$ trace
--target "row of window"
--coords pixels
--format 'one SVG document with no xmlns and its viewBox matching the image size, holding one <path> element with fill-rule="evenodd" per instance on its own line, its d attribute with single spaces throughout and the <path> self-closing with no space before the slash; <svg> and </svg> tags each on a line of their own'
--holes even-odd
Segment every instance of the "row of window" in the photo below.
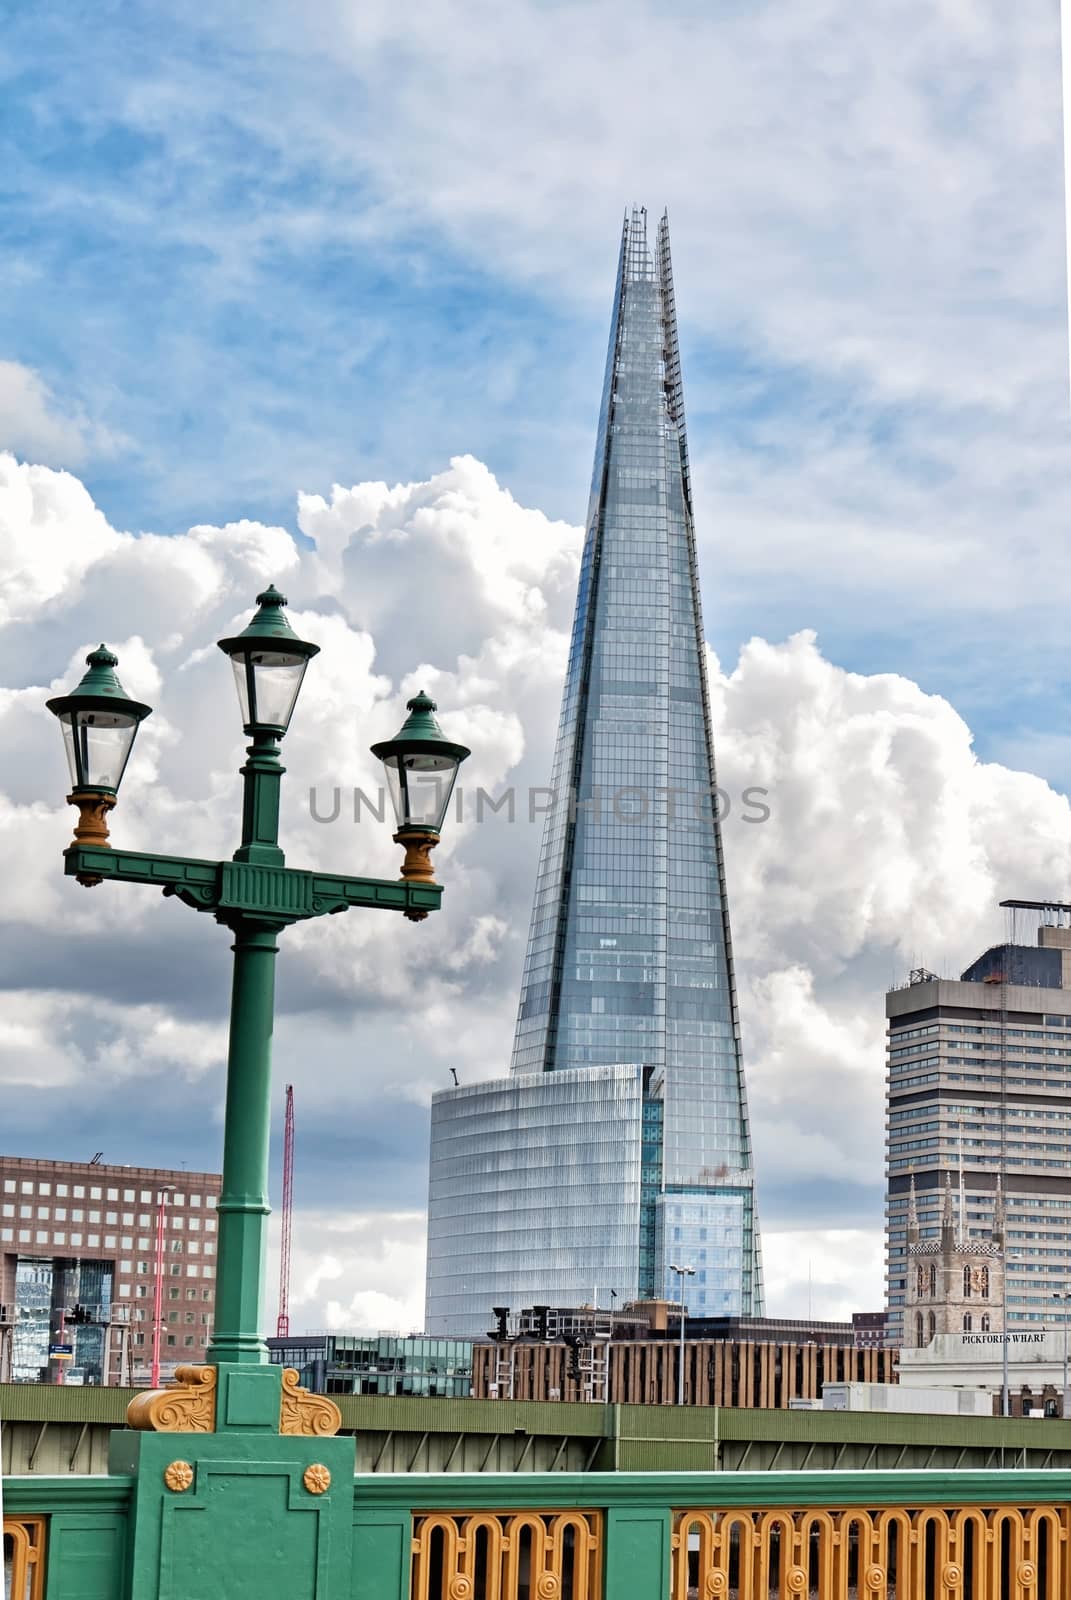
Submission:
<svg viewBox="0 0 1071 1600">
<path fill-rule="evenodd" d="M 133 1237 L 108 1234 L 69 1232 L 65 1230 L 18 1228 L 7 1227 L 0 1227 L 0 1242 L 13 1242 L 74 1248 L 133 1249 Z M 214 1241 L 206 1240 L 202 1242 L 192 1241 L 173 1241 L 168 1253 L 213 1256 L 215 1249 Z M 142 1272 L 153 1271 L 153 1266 L 147 1262 L 142 1262 L 137 1269 Z M 149 1240 L 138 1240 L 139 1248 L 150 1249 Z M 129 1262 L 124 1262 L 122 1270 L 133 1270 Z"/>
<path fill-rule="evenodd" d="M 37 1194 L 43 1196 L 86 1198 L 119 1202 L 120 1189 L 60 1183 L 53 1183 L 49 1181 L 19 1180 L 3 1179 L 3 1193 Z M 129 1204 L 138 1201 L 143 1204 L 158 1205 L 161 1191 L 123 1189 L 122 1202 Z M 202 1207 L 202 1195 L 198 1192 L 188 1194 L 176 1191 L 167 1193 L 167 1207 L 188 1205 L 196 1209 Z M 210 1194 L 203 1198 L 203 1204 L 210 1209 L 216 1206 L 216 1197 Z"/>
<path fill-rule="evenodd" d="M 102 1212 L 94 1209 L 39 1206 L 20 1204 L 17 1209 L 13 1202 L 4 1202 L 0 1208 L 0 1215 L 7 1218 L 34 1219 L 41 1221 L 83 1223 L 133 1227 L 135 1223 L 135 1213 Z M 204 1231 L 209 1233 L 216 1232 L 216 1220 L 211 1217 L 206 1218 L 178 1216 L 167 1219 L 170 1229 L 194 1232 Z M 148 1214 L 142 1214 L 137 1217 L 138 1226 L 152 1227 L 155 1220 Z M 150 1249 L 149 1240 L 139 1241 L 139 1248 Z M 177 1242 L 171 1248 L 181 1248 Z"/>
</svg>

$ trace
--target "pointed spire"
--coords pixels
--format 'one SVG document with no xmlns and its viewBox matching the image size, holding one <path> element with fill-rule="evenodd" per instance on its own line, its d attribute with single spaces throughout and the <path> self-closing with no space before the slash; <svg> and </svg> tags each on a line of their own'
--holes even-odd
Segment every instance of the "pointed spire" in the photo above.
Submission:
<svg viewBox="0 0 1071 1600">
<path fill-rule="evenodd" d="M 941 1244 L 942 1250 L 949 1250 L 954 1247 L 955 1235 L 955 1223 L 951 1174 L 950 1170 L 946 1175 L 941 1230 Z"/>
<path fill-rule="evenodd" d="M 919 1226 L 916 1189 L 914 1174 L 910 1180 L 907 1219 L 907 1241 L 909 1245 L 918 1243 L 919 1237 Z"/>
<path fill-rule="evenodd" d="M 992 1240 L 1003 1248 L 1005 1239 L 1006 1219 L 1005 1199 L 1002 1174 L 998 1173 L 992 1229 Z"/>
</svg>

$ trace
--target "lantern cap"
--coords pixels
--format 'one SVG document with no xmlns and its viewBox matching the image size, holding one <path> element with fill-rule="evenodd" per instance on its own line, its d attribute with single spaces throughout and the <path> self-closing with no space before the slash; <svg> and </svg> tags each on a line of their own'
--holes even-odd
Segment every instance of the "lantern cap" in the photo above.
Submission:
<svg viewBox="0 0 1071 1600">
<path fill-rule="evenodd" d="M 239 635 L 217 641 L 219 648 L 230 656 L 244 654 L 250 647 L 269 651 L 273 646 L 281 652 L 312 658 L 320 649 L 319 645 L 300 639 L 294 632 L 284 611 L 288 599 L 272 583 L 257 598 L 258 610 L 244 630 Z"/>
<path fill-rule="evenodd" d="M 85 657 L 88 670 L 72 693 L 51 698 L 46 703 L 47 708 L 58 717 L 81 712 L 105 711 L 126 714 L 139 723 L 151 713 L 151 707 L 128 697 L 116 673 L 119 658 L 102 642 L 97 648 Z"/>
<path fill-rule="evenodd" d="M 372 754 L 382 761 L 407 755 L 434 755 L 452 759 L 458 763 L 464 761 L 471 753 L 468 747 L 448 740 L 443 733 L 435 715 L 437 704 L 423 689 L 407 701 L 408 716 L 393 740 L 382 741 L 370 747 Z"/>
</svg>

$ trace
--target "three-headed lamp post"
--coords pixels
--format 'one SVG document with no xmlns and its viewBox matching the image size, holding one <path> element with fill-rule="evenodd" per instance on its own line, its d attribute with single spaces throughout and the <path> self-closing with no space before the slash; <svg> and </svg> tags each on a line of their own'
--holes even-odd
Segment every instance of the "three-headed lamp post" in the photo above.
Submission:
<svg viewBox="0 0 1071 1600">
<path fill-rule="evenodd" d="M 65 852 L 65 871 L 87 887 L 114 880 L 155 886 L 195 910 L 210 913 L 232 932 L 234 953 L 214 1326 L 207 1360 L 219 1369 L 268 1363 L 262 1320 L 268 1204 L 268 1159 L 275 958 L 279 933 L 293 923 L 358 907 L 398 911 L 415 921 L 440 907 L 442 893 L 428 858 L 437 842 L 459 766 L 470 751 L 445 738 L 435 718 L 435 703 L 421 692 L 408 702 L 408 718 L 396 738 L 372 747 L 386 768 L 405 857 L 398 881 L 289 868 L 278 840 L 281 767 L 280 742 L 287 732 L 306 670 L 320 647 L 297 636 L 285 615 L 285 597 L 272 586 L 258 597 L 258 610 L 243 632 L 218 642 L 233 667 L 248 750 L 244 766 L 241 842 L 230 860 L 214 861 L 111 849 L 106 819 L 113 807 L 140 723 L 151 709 L 126 695 L 116 674 L 117 658 L 103 644 L 86 658 L 89 669 L 75 691 L 47 702 L 63 727 L 72 784 L 69 800 L 80 812 L 74 840 Z"/>
</svg>

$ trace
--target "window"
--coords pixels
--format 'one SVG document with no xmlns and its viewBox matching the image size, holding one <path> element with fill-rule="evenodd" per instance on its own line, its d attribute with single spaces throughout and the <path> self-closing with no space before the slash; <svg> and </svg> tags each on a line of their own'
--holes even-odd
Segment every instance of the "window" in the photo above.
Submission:
<svg viewBox="0 0 1071 1600">
<path fill-rule="evenodd" d="M 178 1288 L 172 1287 L 168 1291 L 168 1298 L 171 1300 L 176 1300 L 180 1298 L 181 1291 Z"/>
<path fill-rule="evenodd" d="M 9 1242 L 13 1242 L 13 1228 L 7 1227 L 0 1229 L 0 1241 Z"/>
<path fill-rule="evenodd" d="M 18 1232 L 18 1238 L 19 1242 L 29 1243 L 31 1237 L 29 1229 L 20 1229 Z"/>
<path fill-rule="evenodd" d="M 80 1223 L 84 1220 L 84 1212 L 82 1208 L 71 1209 L 71 1220 Z"/>
<path fill-rule="evenodd" d="M 85 1188 L 81 1185 L 74 1185 L 72 1191 L 73 1198 L 85 1198 Z"/>
<path fill-rule="evenodd" d="M 81 1247 L 83 1238 L 82 1233 L 71 1233 L 70 1238 L 70 1243 L 72 1247 Z"/>
<path fill-rule="evenodd" d="M 935 1314 L 932 1310 L 929 1314 L 929 1339 L 932 1341 L 936 1334 L 936 1319 Z"/>
<path fill-rule="evenodd" d="M 64 1198 L 68 1196 L 68 1186 L 65 1184 L 61 1184 L 57 1183 L 55 1191 L 56 1195 Z"/>
<path fill-rule="evenodd" d="M 151 1269 L 151 1263 L 143 1260 L 138 1262 L 137 1269 L 138 1273 L 143 1274 L 147 1274 Z"/>
<path fill-rule="evenodd" d="M 924 1295 L 924 1270 L 922 1266 L 917 1267 L 916 1284 L 916 1294 L 919 1299 Z"/>
<path fill-rule="evenodd" d="M 5 1203 L 2 1207 L 2 1214 L 6 1217 L 13 1217 L 15 1214 L 15 1206 L 11 1203 Z"/>
<path fill-rule="evenodd" d="M 199 1231 L 201 1227 L 201 1222 L 199 1218 L 192 1217 L 188 1219 L 188 1228 L 192 1231 Z"/>
<path fill-rule="evenodd" d="M 138 1226 L 143 1227 L 147 1227 L 151 1226 L 151 1215 L 148 1213 L 140 1213 L 138 1216 Z"/>
<path fill-rule="evenodd" d="M 980 1328 L 982 1332 L 990 1332 L 990 1317 L 988 1313 L 983 1313 L 981 1317 Z"/>
<path fill-rule="evenodd" d="M 63 1207 L 55 1207 L 53 1214 L 53 1219 L 56 1221 L 66 1221 L 67 1217 L 67 1209 Z"/>
<path fill-rule="evenodd" d="M 66 1242 L 66 1236 L 64 1232 L 60 1231 L 54 1231 L 52 1237 L 52 1243 L 58 1245 L 64 1245 Z"/>
<path fill-rule="evenodd" d="M 963 1294 L 965 1298 L 970 1298 L 972 1291 L 971 1270 L 969 1266 L 964 1266 L 963 1271 Z"/>
<path fill-rule="evenodd" d="M 184 1205 L 185 1201 L 185 1194 L 180 1192 L 175 1192 L 172 1196 L 172 1204 L 178 1206 Z"/>
<path fill-rule="evenodd" d="M 89 1192 L 89 1199 L 100 1201 L 102 1197 L 102 1191 L 100 1187 L 91 1186 Z"/>
<path fill-rule="evenodd" d="M 972 1332 L 972 1316 L 970 1312 L 963 1315 L 962 1322 L 962 1328 L 964 1332 Z"/>
<path fill-rule="evenodd" d="M 104 1242 L 105 1248 L 115 1249 L 117 1245 L 117 1236 L 113 1234 L 109 1235 L 105 1235 Z"/>
<path fill-rule="evenodd" d="M 195 1338 L 191 1335 L 184 1336 L 184 1346 L 188 1348 L 195 1346 Z"/>
<path fill-rule="evenodd" d="M 4 1193 L 12 1193 L 16 1192 L 16 1184 L 14 1180 L 6 1179 L 4 1181 Z"/>
<path fill-rule="evenodd" d="M 144 1204 L 148 1203 L 152 1203 L 152 1195 L 150 1191 L 140 1191 L 139 1195 L 140 1203 Z"/>
<path fill-rule="evenodd" d="M 181 1265 L 176 1263 L 170 1267 L 170 1276 L 178 1276 L 181 1272 Z"/>
<path fill-rule="evenodd" d="M 40 1244 L 49 1242 L 49 1234 L 47 1230 L 38 1230 L 36 1234 L 36 1238 L 35 1242 Z"/>
<path fill-rule="evenodd" d="M 88 1213 L 88 1222 L 100 1224 L 101 1219 L 101 1213 L 99 1209 L 91 1209 Z"/>
<path fill-rule="evenodd" d="M 133 1237 L 128 1235 L 123 1235 L 121 1238 L 121 1249 L 130 1250 L 133 1248 Z"/>
<path fill-rule="evenodd" d="M 171 1254 L 177 1254 L 182 1253 L 184 1246 L 184 1241 L 176 1239 L 169 1242 L 169 1247 Z"/>
<path fill-rule="evenodd" d="M 107 1199 L 110 1201 L 118 1201 L 119 1197 L 119 1192 L 117 1188 L 108 1188 L 107 1193 Z"/>
<path fill-rule="evenodd" d="M 38 1219 L 47 1220 L 50 1215 L 50 1208 L 47 1206 L 38 1206 L 36 1214 Z"/>
<path fill-rule="evenodd" d="M 176 1342 L 176 1335 L 172 1334 L 166 1334 L 166 1344 L 169 1346 L 175 1346 Z"/>
<path fill-rule="evenodd" d="M 134 1213 L 130 1212 L 123 1212 L 121 1215 L 122 1226 L 127 1227 L 134 1227 Z"/>
<path fill-rule="evenodd" d="M 33 1194 L 33 1184 L 29 1181 L 21 1181 L 20 1192 L 24 1194 Z"/>
<path fill-rule="evenodd" d="M 100 1243 L 100 1236 L 97 1234 L 86 1234 L 87 1247 L 99 1247 Z"/>
<path fill-rule="evenodd" d="M 210 1209 L 214 1209 L 216 1205 L 216 1198 L 213 1194 L 206 1197 L 206 1206 Z"/>
<path fill-rule="evenodd" d="M 148 1293 L 148 1286 L 139 1283 L 136 1288 L 136 1296 L 139 1298 L 146 1298 Z"/>
<path fill-rule="evenodd" d="M 196 1193 L 190 1195 L 190 1205 L 193 1207 L 201 1207 L 201 1195 Z"/>
<path fill-rule="evenodd" d="M 33 1206 L 26 1204 L 20 1204 L 19 1209 L 19 1213 L 20 1217 L 31 1218 L 33 1214 Z"/>
<path fill-rule="evenodd" d="M 108 1211 L 105 1215 L 105 1223 L 109 1225 L 116 1226 L 118 1225 L 118 1213 L 114 1211 Z"/>
<path fill-rule="evenodd" d="M 120 1262 L 120 1271 L 127 1275 L 131 1274 L 134 1270 L 132 1260 L 124 1260 Z"/>
<path fill-rule="evenodd" d="M 171 1216 L 171 1226 L 175 1229 L 183 1229 L 186 1225 L 185 1215 L 176 1215 Z"/>
<path fill-rule="evenodd" d="M 124 1203 L 133 1203 L 135 1199 L 135 1191 L 131 1189 L 127 1189 L 123 1191 L 123 1199 Z"/>
<path fill-rule="evenodd" d="M 931 1297 L 936 1295 L 937 1289 L 937 1269 L 935 1264 L 931 1264 L 929 1270 L 929 1293 Z M 931 1321 L 933 1320 L 931 1312 Z"/>
<path fill-rule="evenodd" d="M 38 1186 L 39 1192 L 42 1195 L 51 1195 L 51 1184 L 48 1182 L 40 1182 Z"/>
<path fill-rule="evenodd" d="M 981 1270 L 981 1294 L 983 1298 L 988 1298 L 990 1291 L 990 1269 L 984 1266 Z"/>
</svg>

